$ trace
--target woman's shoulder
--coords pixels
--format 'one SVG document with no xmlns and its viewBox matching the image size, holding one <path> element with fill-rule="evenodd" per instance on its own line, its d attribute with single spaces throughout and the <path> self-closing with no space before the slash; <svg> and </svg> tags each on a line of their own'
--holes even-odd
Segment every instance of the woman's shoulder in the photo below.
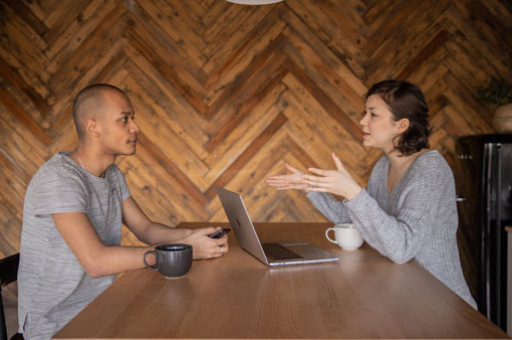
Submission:
<svg viewBox="0 0 512 340">
<path fill-rule="evenodd" d="M 387 156 L 386 155 L 382 155 L 377 161 L 373 167 L 372 170 L 372 174 L 374 177 L 386 174 L 389 167 L 389 160 Z"/>
<path fill-rule="evenodd" d="M 416 163 L 419 163 L 425 165 L 444 165 L 448 166 L 448 163 L 439 151 L 435 150 L 428 150 L 419 155 L 417 159 L 416 158 Z"/>
<path fill-rule="evenodd" d="M 386 155 L 382 155 L 377 161 L 374 166 L 374 168 L 381 168 L 379 169 L 385 168 L 386 168 L 386 170 L 389 165 L 389 160 L 387 156 Z"/>
<path fill-rule="evenodd" d="M 417 172 L 425 174 L 431 174 L 434 176 L 441 176 L 449 174 L 452 174 L 452 170 L 444 157 L 436 150 L 430 150 L 422 153 L 418 157 L 413 164 L 413 169 Z"/>
</svg>

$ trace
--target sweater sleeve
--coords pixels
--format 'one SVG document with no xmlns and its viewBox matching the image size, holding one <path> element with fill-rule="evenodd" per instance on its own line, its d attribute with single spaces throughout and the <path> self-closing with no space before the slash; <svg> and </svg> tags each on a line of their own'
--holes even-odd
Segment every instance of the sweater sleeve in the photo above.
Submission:
<svg viewBox="0 0 512 340">
<path fill-rule="evenodd" d="M 351 222 L 347 209 L 344 207 L 343 203 L 326 193 L 312 192 L 307 194 L 307 196 L 316 208 L 329 220 L 335 224 L 346 223 Z"/>
<path fill-rule="evenodd" d="M 310 192 L 306 195 L 313 204 L 327 219 L 335 224 L 348 223 L 353 223 L 347 209 L 344 205 L 347 200 L 341 201 L 334 198 L 330 195 L 326 193 L 314 192 Z M 385 158 L 381 157 L 375 166 L 372 176 L 369 181 L 368 186 L 368 190 L 371 194 L 375 191 L 374 187 L 376 187 L 375 182 L 380 180 L 375 178 L 381 175 L 374 176 L 375 173 L 383 173 L 383 167 L 386 162 Z"/>
<path fill-rule="evenodd" d="M 394 197 L 389 197 L 388 200 L 395 200 L 396 211 L 389 213 L 379 203 L 376 198 L 372 197 L 367 190 L 363 190 L 353 199 L 344 203 L 350 217 L 362 234 L 363 238 L 373 247 L 396 263 L 404 263 L 414 258 L 428 238 L 435 226 L 446 219 L 452 218 L 450 206 L 455 200 L 455 190 L 453 176 L 449 167 L 445 162 L 428 161 L 420 162 L 412 168 Z M 381 199 L 381 204 L 387 200 Z"/>
</svg>

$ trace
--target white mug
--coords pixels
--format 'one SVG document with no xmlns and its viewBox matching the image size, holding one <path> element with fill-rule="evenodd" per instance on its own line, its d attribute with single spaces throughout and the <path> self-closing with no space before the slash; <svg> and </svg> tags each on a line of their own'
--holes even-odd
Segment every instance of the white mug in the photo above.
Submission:
<svg viewBox="0 0 512 340">
<path fill-rule="evenodd" d="M 364 242 L 360 232 L 356 229 L 352 223 L 344 223 L 342 224 L 338 224 L 333 227 L 327 229 L 325 233 L 326 238 L 332 243 L 334 243 L 338 245 L 342 248 L 346 250 L 354 250 L 360 247 Z M 335 239 L 330 238 L 329 233 L 332 229 L 334 232 Z"/>
</svg>

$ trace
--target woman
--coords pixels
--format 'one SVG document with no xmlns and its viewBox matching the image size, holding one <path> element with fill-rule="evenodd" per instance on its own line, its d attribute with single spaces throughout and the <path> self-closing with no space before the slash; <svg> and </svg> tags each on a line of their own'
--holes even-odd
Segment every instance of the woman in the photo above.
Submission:
<svg viewBox="0 0 512 340">
<path fill-rule="evenodd" d="M 421 91 L 411 83 L 393 80 L 389 80 L 372 85 L 366 96 L 366 109 L 362 121 L 363 145 L 381 150 L 385 153 L 378 161 L 373 169 L 366 189 L 361 188 L 344 168 L 339 158 L 332 154 L 337 170 L 308 169 L 313 175 L 307 175 L 285 163 L 291 174 L 269 177 L 266 182 L 279 190 L 297 189 L 309 192 L 307 196 L 319 211 L 334 223 L 353 222 L 367 243 L 396 263 L 403 263 L 414 259 L 467 302 L 476 308 L 476 304 L 470 293 L 462 272 L 456 238 L 458 223 L 454 179 L 450 167 L 437 151 L 429 149 L 428 138 L 431 132 L 428 122 L 428 107 Z M 331 197 L 327 193 L 345 197 L 343 203 Z"/>
</svg>

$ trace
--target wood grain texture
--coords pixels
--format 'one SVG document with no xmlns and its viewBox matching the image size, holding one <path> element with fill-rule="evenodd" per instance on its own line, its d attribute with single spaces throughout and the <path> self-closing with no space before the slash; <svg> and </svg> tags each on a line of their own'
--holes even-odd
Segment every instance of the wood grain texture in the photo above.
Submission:
<svg viewBox="0 0 512 340">
<path fill-rule="evenodd" d="M 474 99 L 478 88 L 492 76 L 501 75 L 512 77 L 512 15 L 509 1 L 489 0 L 424 1 L 322 0 L 291 0 L 278 4 L 262 6 L 241 6 L 218 0 L 119 0 L 21 1 L 8 0 L 0 2 L 0 221 L 1 227 L 0 254 L 8 255 L 18 251 L 25 189 L 36 170 L 56 151 L 72 149 L 76 143 L 71 114 L 72 99 L 80 89 L 93 82 L 107 82 L 122 87 L 132 99 L 142 131 L 137 154 L 117 161 L 127 178 L 133 196 L 152 218 L 173 226 L 182 221 L 226 220 L 214 191 L 214 185 L 222 185 L 242 193 L 247 200 L 250 213 L 255 221 L 325 221 L 302 194 L 276 191 L 263 184 L 268 175 L 284 172 L 283 162 L 288 162 L 304 170 L 310 166 L 333 168 L 330 152 L 335 150 L 357 181 L 364 185 L 380 153 L 361 147 L 359 123 L 364 105 L 362 98 L 371 83 L 388 78 L 408 79 L 422 88 L 430 105 L 434 132 L 430 143 L 453 164 L 455 139 L 461 135 L 491 133 L 491 110 Z M 124 244 L 134 244 L 136 240 L 125 232 Z"/>
<path fill-rule="evenodd" d="M 304 240 L 339 255 L 340 262 L 287 266 L 268 268 L 244 250 L 230 237 L 230 251 L 222 257 L 211 261 L 194 261 L 190 271 L 181 279 L 170 280 L 163 278 L 160 273 L 143 269 L 127 272 L 60 331 L 54 339 L 314 339 L 506 339 L 507 335 L 414 261 L 401 265 L 394 264 L 366 244 L 354 251 L 347 251 L 327 241 L 323 235 L 330 223 L 256 223 L 255 227 L 262 240 Z M 184 227 L 198 227 L 203 223 L 185 223 Z"/>
</svg>

